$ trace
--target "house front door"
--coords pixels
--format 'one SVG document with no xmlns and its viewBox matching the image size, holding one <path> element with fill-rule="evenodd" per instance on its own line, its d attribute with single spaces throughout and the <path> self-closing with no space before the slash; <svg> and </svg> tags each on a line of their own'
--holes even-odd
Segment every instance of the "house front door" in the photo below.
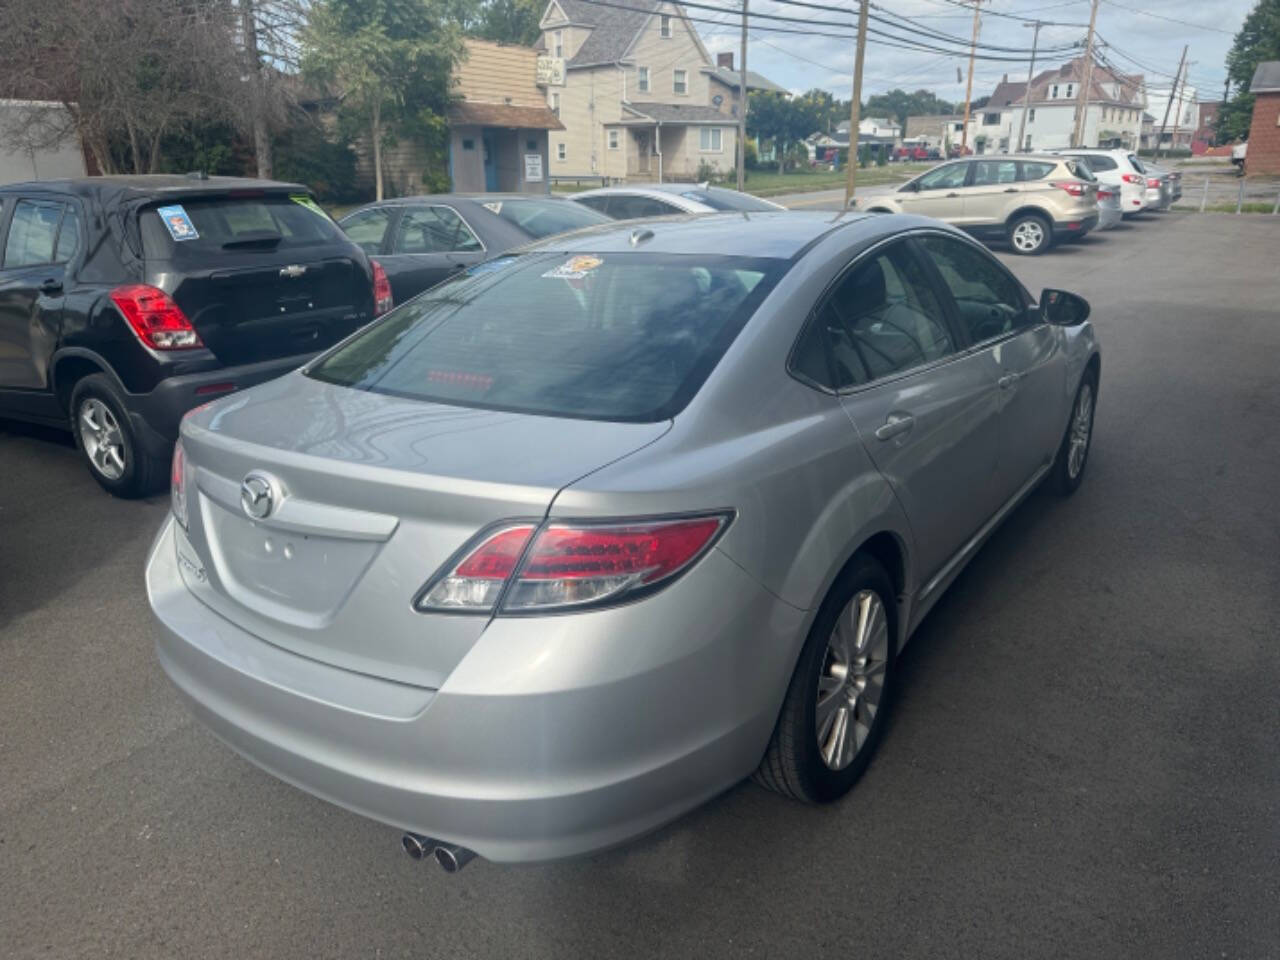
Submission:
<svg viewBox="0 0 1280 960">
<path fill-rule="evenodd" d="M 488 193 L 498 191 L 498 182 L 494 138 L 491 132 L 487 130 L 482 133 L 483 163 L 485 182 L 485 189 Z"/>
<path fill-rule="evenodd" d="M 637 172 L 642 173 L 648 173 L 650 170 L 650 159 L 651 153 L 650 136 L 648 131 L 635 131 L 638 157 L 637 162 Z"/>
</svg>

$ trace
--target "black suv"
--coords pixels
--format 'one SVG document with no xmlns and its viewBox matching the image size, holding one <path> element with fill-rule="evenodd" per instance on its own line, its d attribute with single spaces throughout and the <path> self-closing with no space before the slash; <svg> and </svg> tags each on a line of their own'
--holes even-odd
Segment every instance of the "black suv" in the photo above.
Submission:
<svg viewBox="0 0 1280 960">
<path fill-rule="evenodd" d="M 0 186 L 0 415 L 70 428 L 100 485 L 118 496 L 140 496 L 164 486 L 181 416 L 198 404 L 288 372 L 391 307 L 391 293 L 384 272 L 322 212 L 304 186 L 246 179 L 191 176 L 106 177 Z"/>
</svg>

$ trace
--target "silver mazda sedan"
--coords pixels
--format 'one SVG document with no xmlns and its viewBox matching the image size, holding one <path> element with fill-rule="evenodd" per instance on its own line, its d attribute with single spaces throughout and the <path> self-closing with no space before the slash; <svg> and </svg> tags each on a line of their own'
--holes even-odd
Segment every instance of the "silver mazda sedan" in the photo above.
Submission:
<svg viewBox="0 0 1280 960">
<path fill-rule="evenodd" d="M 1079 485 L 1088 457 L 1101 363 L 1085 300 L 1048 290 L 1037 301 L 981 246 L 939 222 L 910 216 L 779 212 L 613 224 L 555 238 L 478 266 L 401 306 L 295 373 L 194 410 L 184 421 L 173 465 L 172 509 L 150 553 L 146 574 L 162 665 L 202 721 L 249 760 L 306 791 L 403 830 L 406 850 L 456 869 L 475 854 L 497 861 L 549 860 L 613 845 L 667 822 L 747 776 L 802 802 L 834 801 L 850 789 L 870 760 L 891 700 L 896 652 L 992 531 L 1042 480 L 1069 494 Z"/>
</svg>

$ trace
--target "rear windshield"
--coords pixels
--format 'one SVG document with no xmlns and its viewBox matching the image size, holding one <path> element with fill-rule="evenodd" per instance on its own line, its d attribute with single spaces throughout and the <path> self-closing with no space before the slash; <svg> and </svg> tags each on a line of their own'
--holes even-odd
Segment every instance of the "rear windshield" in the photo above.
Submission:
<svg viewBox="0 0 1280 960">
<path fill-rule="evenodd" d="M 596 211 L 565 200 L 533 199 L 519 199 L 487 202 L 483 205 L 505 220 L 514 224 L 536 240 L 559 233 L 613 221 L 608 217 Z"/>
<path fill-rule="evenodd" d="M 719 211 L 735 211 L 754 212 L 777 211 L 777 207 L 748 194 L 711 188 L 704 190 L 688 190 L 681 193 L 681 197 L 701 203 Z"/>
<path fill-rule="evenodd" d="M 138 215 L 144 253 L 148 259 L 168 259 L 175 256 L 215 254 L 223 250 L 266 251 L 301 248 L 343 241 L 344 237 L 335 223 L 307 197 L 261 196 L 219 196 L 166 200 L 147 207 Z"/>
<path fill-rule="evenodd" d="M 586 419 L 649 422 L 673 417 L 691 399 L 787 265 L 783 260 L 628 253 L 579 255 L 538 253 L 489 261 L 401 306 L 309 368 L 309 375 L 323 381 L 363 390 L 456 405 Z"/>
</svg>

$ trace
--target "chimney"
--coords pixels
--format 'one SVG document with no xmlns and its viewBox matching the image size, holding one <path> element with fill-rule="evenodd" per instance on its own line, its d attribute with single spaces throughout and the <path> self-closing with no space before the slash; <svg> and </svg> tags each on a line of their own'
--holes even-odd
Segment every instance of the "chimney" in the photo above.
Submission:
<svg viewBox="0 0 1280 960">
<path fill-rule="evenodd" d="M 1002 79 L 1002 83 L 1008 83 L 1008 74 L 1004 72 Z"/>
<path fill-rule="evenodd" d="M 726 68 L 732 72 L 734 68 L 734 54 L 731 50 L 730 52 L 721 52 L 717 54 L 717 68 Z"/>
</svg>

